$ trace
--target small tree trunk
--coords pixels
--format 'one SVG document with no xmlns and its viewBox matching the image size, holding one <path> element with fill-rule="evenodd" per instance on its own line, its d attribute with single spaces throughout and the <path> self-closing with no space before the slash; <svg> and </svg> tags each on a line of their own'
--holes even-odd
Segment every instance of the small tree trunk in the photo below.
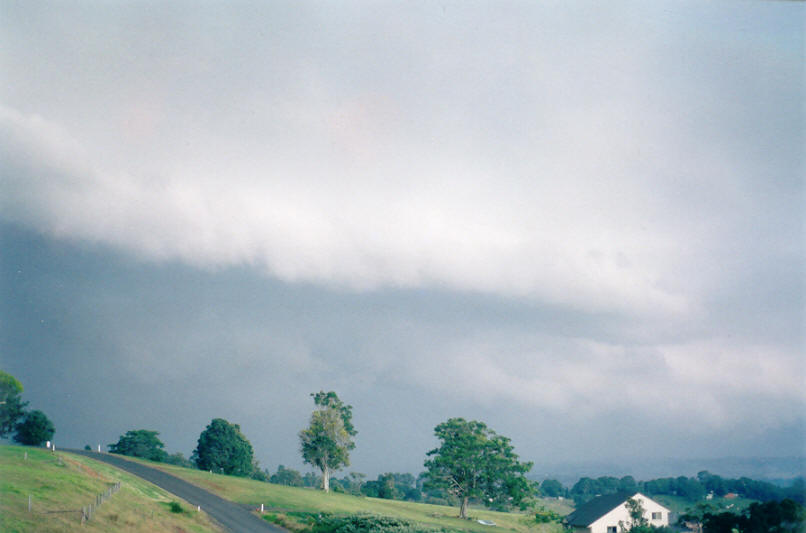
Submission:
<svg viewBox="0 0 806 533">
<path fill-rule="evenodd" d="M 459 517 L 462 519 L 467 519 L 467 511 L 469 498 L 466 496 L 462 498 L 462 501 L 460 509 L 460 513 Z"/>
<path fill-rule="evenodd" d="M 322 485 L 324 492 L 328 493 L 329 491 L 329 483 L 330 471 L 329 469 L 326 465 L 322 470 Z"/>
</svg>

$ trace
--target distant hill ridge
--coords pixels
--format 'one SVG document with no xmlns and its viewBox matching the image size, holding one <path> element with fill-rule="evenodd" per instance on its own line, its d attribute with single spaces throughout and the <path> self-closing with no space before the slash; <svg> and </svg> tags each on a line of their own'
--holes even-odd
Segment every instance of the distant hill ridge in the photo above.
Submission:
<svg viewBox="0 0 806 533">
<path fill-rule="evenodd" d="M 609 476 L 620 477 L 631 475 L 637 480 L 647 480 L 659 478 L 684 476 L 691 477 L 704 470 L 726 478 L 735 478 L 746 477 L 757 480 L 770 482 L 780 486 L 786 486 L 799 477 L 806 477 L 806 457 L 755 457 L 745 458 L 727 457 L 725 458 L 691 459 L 646 459 L 602 461 L 568 462 L 549 464 L 536 463 L 531 472 L 530 477 L 537 480 L 548 479 L 556 479 L 567 486 L 571 486 L 582 477 L 592 477 Z"/>
</svg>

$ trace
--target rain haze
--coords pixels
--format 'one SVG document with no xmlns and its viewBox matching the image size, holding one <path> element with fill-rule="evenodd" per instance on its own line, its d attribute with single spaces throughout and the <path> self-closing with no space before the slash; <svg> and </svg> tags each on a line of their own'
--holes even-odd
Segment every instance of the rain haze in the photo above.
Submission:
<svg viewBox="0 0 806 533">
<path fill-rule="evenodd" d="M 263 468 L 303 468 L 297 439 L 314 406 L 309 393 L 332 389 L 353 408 L 357 439 L 348 472 L 420 472 L 436 426 L 452 416 L 481 420 L 511 439 L 520 458 L 547 465 L 567 462 L 742 457 L 804 457 L 806 450 L 804 167 L 804 4 L 791 2 L 694 3 L 354 2 L 137 2 L 1 2 L 0 12 L 0 233 L 1 241 L 0 366 L 24 383 L 24 399 L 53 419 L 61 446 L 107 445 L 132 428 L 157 430 L 168 451 L 190 455 L 202 430 L 216 416 L 240 424 Z"/>
</svg>

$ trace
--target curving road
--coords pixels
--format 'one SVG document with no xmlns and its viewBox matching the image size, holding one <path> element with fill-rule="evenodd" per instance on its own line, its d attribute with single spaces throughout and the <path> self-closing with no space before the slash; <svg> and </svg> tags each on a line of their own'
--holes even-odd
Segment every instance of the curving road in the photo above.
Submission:
<svg viewBox="0 0 806 533">
<path fill-rule="evenodd" d="M 285 529 L 272 525 L 249 512 L 244 508 L 170 474 L 123 458 L 112 454 L 99 453 L 84 450 L 62 449 L 61 451 L 82 455 L 109 464 L 142 478 L 195 505 L 200 505 L 202 509 L 222 526 L 233 533 L 243 533 L 264 532 L 287 533 Z"/>
</svg>

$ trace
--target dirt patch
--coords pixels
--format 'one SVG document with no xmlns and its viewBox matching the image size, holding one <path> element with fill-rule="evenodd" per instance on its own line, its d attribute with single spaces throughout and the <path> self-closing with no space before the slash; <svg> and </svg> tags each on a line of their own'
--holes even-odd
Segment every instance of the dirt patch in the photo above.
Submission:
<svg viewBox="0 0 806 533">
<path fill-rule="evenodd" d="M 93 478 L 98 479 L 105 481 L 108 479 L 90 467 L 80 462 L 65 456 L 61 456 L 63 461 L 68 464 L 72 467 L 77 469 L 85 473 Z"/>
</svg>

